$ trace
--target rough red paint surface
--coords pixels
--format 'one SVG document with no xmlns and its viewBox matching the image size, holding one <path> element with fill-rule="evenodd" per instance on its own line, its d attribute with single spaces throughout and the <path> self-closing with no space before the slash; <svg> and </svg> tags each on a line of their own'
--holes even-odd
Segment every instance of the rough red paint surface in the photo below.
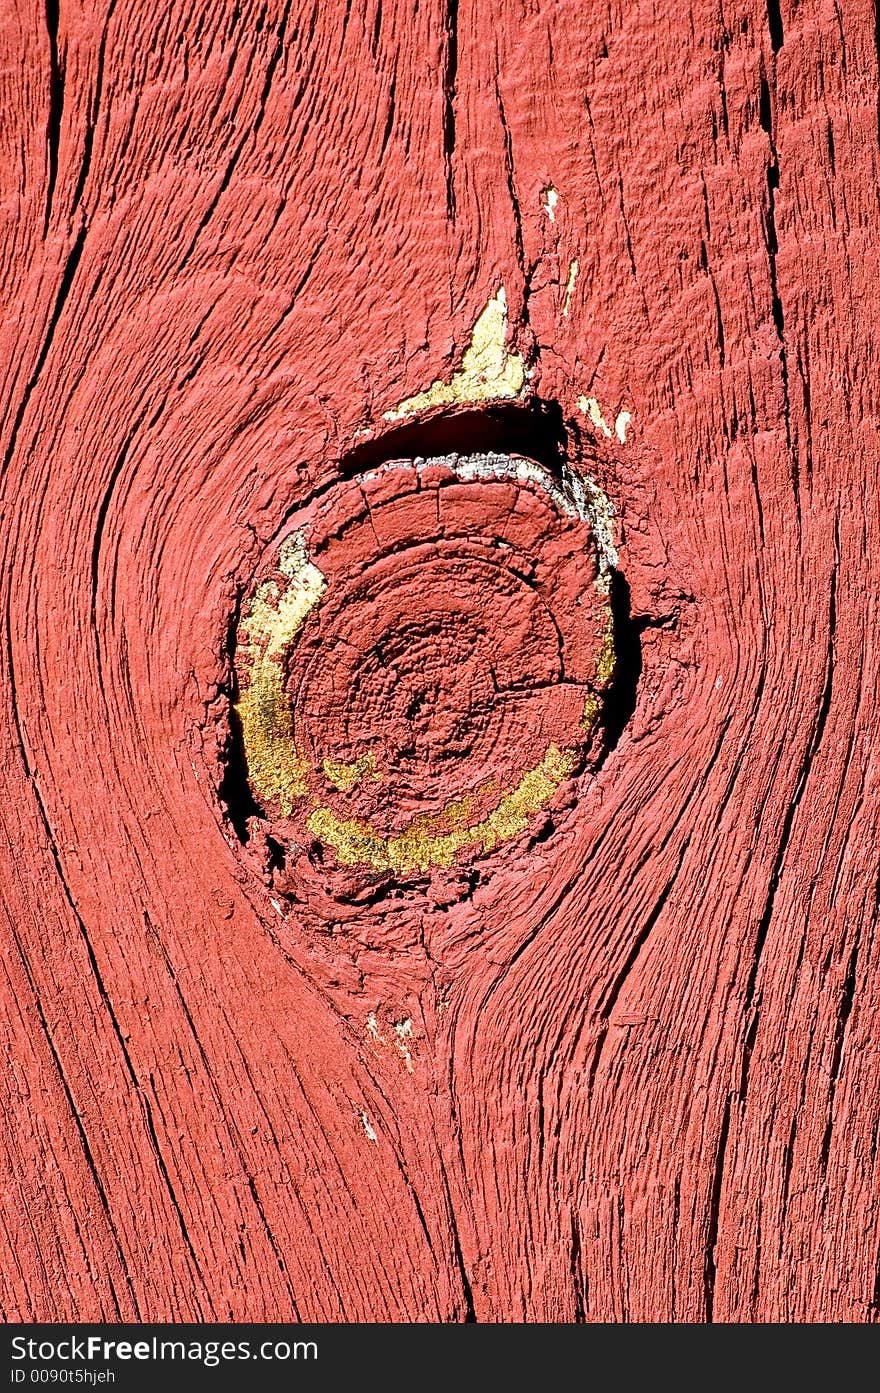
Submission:
<svg viewBox="0 0 880 1393">
<path fill-rule="evenodd" d="M 8 1319 L 876 1320 L 878 1309 L 878 1103 L 878 532 L 878 62 L 870 3 L 718 4 L 460 4 L 71 4 L 5 6 L 0 21 L 2 607 L 0 856 L 4 1035 L 0 1304 Z M 510 348 L 522 355 L 562 453 L 609 497 L 632 613 L 626 658 L 634 700 L 607 699 L 613 733 L 560 788 L 550 814 L 502 847 L 406 882 L 295 873 L 272 852 L 272 817 L 247 808 L 234 756 L 235 652 L 244 605 L 297 511 L 388 459 L 486 449 L 474 412 L 449 446 L 410 438 L 385 413 L 459 369 L 478 315 L 504 285 Z M 475 721 L 487 655 L 453 639 L 433 673 L 437 715 L 410 733 L 420 776 L 400 801 L 435 807 L 435 761 L 464 717 L 461 756 L 506 778 L 543 722 L 568 719 L 536 679 L 550 656 L 532 598 L 511 589 L 511 625 L 534 625 L 527 646 L 499 640 L 501 656 L 528 655 L 529 720 Z M 358 612 L 317 608 L 288 680 L 306 684 L 309 746 L 346 745 L 353 709 L 323 711 L 323 683 L 364 696 L 356 713 L 387 762 L 415 717 L 365 660 L 368 635 L 423 610 L 424 586 L 389 579 L 377 614 L 361 613 L 351 662 L 316 655 Z M 456 543 L 470 630 L 507 592 L 483 578 L 470 505 Z M 546 603 L 563 618 L 579 585 L 564 557 Z M 508 417 L 491 448 L 531 453 Z M 548 523 L 534 515 L 524 549 L 539 562 Z"/>
</svg>

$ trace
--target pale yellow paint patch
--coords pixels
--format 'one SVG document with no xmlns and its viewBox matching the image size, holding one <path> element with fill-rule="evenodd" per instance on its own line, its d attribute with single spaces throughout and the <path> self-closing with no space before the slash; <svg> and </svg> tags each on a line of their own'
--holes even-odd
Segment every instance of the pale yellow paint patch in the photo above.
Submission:
<svg viewBox="0 0 880 1393">
<path fill-rule="evenodd" d="M 437 380 L 427 390 L 405 400 L 396 408 L 384 414 L 384 420 L 395 421 L 412 416 L 433 407 L 458 403 L 517 398 L 522 393 L 526 378 L 525 364 L 521 355 L 507 353 L 508 324 L 506 292 L 502 286 L 475 322 L 470 344 L 463 356 L 461 369 L 447 382 Z"/>
<path fill-rule="evenodd" d="M 579 263 L 578 259 L 573 259 L 570 264 L 564 295 L 562 314 L 563 317 L 568 317 L 571 304 L 579 272 Z"/>
<path fill-rule="evenodd" d="M 615 418 L 613 430 L 604 418 L 598 400 L 594 397 L 579 396 L 577 404 L 582 413 L 588 416 L 591 422 L 605 437 L 610 439 L 616 437 L 621 444 L 626 444 L 628 428 L 632 419 L 631 413 L 627 410 L 622 410 Z"/>
<path fill-rule="evenodd" d="M 608 438 L 612 438 L 612 430 L 604 419 L 597 399 L 593 397 L 580 396 L 577 404 L 582 413 L 588 416 L 593 425 L 598 429 Z"/>
<path fill-rule="evenodd" d="M 542 200 L 542 207 L 548 218 L 551 222 L 555 222 L 555 211 L 559 200 L 559 196 L 556 190 L 551 186 L 544 190 Z"/>
</svg>

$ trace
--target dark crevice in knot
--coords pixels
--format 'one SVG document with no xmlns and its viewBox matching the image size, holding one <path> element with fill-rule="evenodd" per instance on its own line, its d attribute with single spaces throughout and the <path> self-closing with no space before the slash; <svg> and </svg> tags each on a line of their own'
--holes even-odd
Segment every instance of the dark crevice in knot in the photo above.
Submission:
<svg viewBox="0 0 880 1393">
<path fill-rule="evenodd" d="M 225 745 L 221 754 L 223 773 L 218 789 L 218 795 L 229 822 L 239 842 L 243 845 L 249 841 L 249 820 L 263 813 L 255 800 L 249 782 L 241 722 L 236 709 L 239 693 L 234 661 L 243 595 L 238 591 L 226 628 L 224 652 L 229 676 L 225 691 L 229 704 L 228 724 Z"/>
<path fill-rule="evenodd" d="M 613 570 L 611 578 L 610 600 L 613 619 L 616 663 L 613 682 L 606 695 L 603 708 L 606 753 L 614 749 L 635 710 L 638 685 L 643 667 L 641 635 L 651 622 L 647 617 L 632 615 L 630 586 L 620 570 Z"/>
<path fill-rule="evenodd" d="M 391 460 L 439 457 L 451 455 L 468 456 L 493 453 L 524 456 L 543 466 L 558 479 L 567 456 L 568 434 L 559 402 L 534 398 L 527 401 L 455 408 L 444 407 L 415 420 L 391 424 L 377 437 L 357 445 L 347 454 L 340 467 L 342 478 L 349 478 Z"/>
</svg>

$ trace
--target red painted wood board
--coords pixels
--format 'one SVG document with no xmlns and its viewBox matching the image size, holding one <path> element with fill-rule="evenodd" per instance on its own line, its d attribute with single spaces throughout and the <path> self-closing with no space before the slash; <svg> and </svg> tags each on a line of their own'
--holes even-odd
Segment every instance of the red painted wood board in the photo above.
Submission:
<svg viewBox="0 0 880 1393">
<path fill-rule="evenodd" d="M 690 3 L 364 3 L 21 1 L 0 15 L 2 764 L 3 1182 L 0 1306 L 7 1320 L 875 1321 L 878 1311 L 878 583 L 878 49 L 868 0 Z M 246 698 L 271 640 L 254 639 L 256 594 L 289 624 L 273 666 L 311 761 L 288 797 L 258 772 Z M 614 617 L 615 673 L 601 664 L 606 607 Z M 537 782 L 484 827 L 536 767 Z"/>
</svg>

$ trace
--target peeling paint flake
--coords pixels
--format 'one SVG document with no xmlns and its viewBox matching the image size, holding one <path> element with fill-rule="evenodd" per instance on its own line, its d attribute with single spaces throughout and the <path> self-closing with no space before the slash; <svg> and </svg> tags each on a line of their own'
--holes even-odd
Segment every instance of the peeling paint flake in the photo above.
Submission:
<svg viewBox="0 0 880 1393">
<path fill-rule="evenodd" d="M 594 397 L 580 396 L 577 402 L 578 407 L 583 414 L 587 415 L 593 425 L 608 439 L 616 438 L 620 444 L 625 444 L 627 439 L 627 432 L 632 420 L 631 413 L 627 410 L 620 411 L 615 419 L 613 429 L 604 418 L 598 400 Z"/>
<path fill-rule="evenodd" d="M 415 415 L 432 407 L 457 403 L 512 399 L 522 394 L 526 379 L 525 363 L 521 355 L 508 353 L 506 348 L 508 325 L 506 293 L 502 285 L 477 319 L 473 329 L 470 344 L 463 356 L 461 369 L 453 375 L 449 382 L 435 381 L 427 390 L 405 400 L 396 408 L 383 414 L 386 421 L 396 421 Z"/>
<path fill-rule="evenodd" d="M 612 438 L 612 431 L 604 419 L 601 410 L 598 400 L 594 397 L 580 396 L 577 404 L 582 413 L 588 416 L 593 425 L 598 429 L 608 438 Z"/>
<path fill-rule="evenodd" d="M 562 313 L 562 317 L 568 317 L 571 303 L 574 292 L 579 271 L 579 260 L 576 258 L 571 261 L 569 268 L 568 276 L 565 289 Z"/>
<path fill-rule="evenodd" d="M 559 199 L 557 191 L 550 185 L 543 192 L 542 203 L 541 205 L 548 218 L 551 222 L 555 222 L 555 212 Z"/>
</svg>

